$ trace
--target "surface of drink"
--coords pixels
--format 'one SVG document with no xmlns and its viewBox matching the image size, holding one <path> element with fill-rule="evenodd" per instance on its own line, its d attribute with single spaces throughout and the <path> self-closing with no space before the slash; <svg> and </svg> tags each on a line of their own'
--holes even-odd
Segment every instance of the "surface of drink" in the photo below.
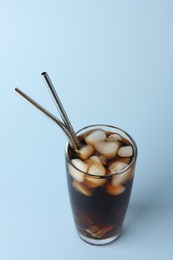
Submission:
<svg viewBox="0 0 173 260">
<path fill-rule="evenodd" d="M 78 137 L 82 145 L 80 150 L 74 151 L 69 145 L 67 148 L 67 176 L 70 199 L 74 219 L 79 236 L 87 242 L 93 244 L 104 244 L 113 241 L 120 233 L 123 222 L 129 201 L 133 180 L 135 164 L 136 148 L 131 140 L 128 136 L 124 137 L 120 132 L 118 128 L 113 129 L 114 131 L 98 127 L 91 130 L 87 130 L 79 135 Z"/>
</svg>

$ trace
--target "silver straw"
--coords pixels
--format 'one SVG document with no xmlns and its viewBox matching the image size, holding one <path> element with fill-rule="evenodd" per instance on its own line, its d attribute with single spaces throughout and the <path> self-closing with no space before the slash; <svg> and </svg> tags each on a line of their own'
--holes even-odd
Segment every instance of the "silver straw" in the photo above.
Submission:
<svg viewBox="0 0 173 260">
<path fill-rule="evenodd" d="M 54 87 L 47 72 L 44 72 L 40 74 L 42 75 L 48 89 L 55 104 L 55 105 L 57 108 L 64 123 L 68 129 L 71 134 L 71 135 L 73 138 L 73 140 L 78 148 L 81 146 L 79 141 L 76 135 L 72 125 L 68 117 L 62 104 Z"/>
<path fill-rule="evenodd" d="M 15 93 L 17 94 L 30 104 L 34 107 L 41 112 L 55 123 L 61 128 L 67 137 L 69 139 L 70 143 L 74 149 L 78 149 L 78 146 L 76 146 L 76 142 L 74 141 L 72 136 L 68 129 L 67 129 L 66 125 L 65 125 L 57 118 L 53 115 L 47 110 L 44 108 L 31 98 L 19 89 L 17 88 L 15 88 Z"/>
</svg>

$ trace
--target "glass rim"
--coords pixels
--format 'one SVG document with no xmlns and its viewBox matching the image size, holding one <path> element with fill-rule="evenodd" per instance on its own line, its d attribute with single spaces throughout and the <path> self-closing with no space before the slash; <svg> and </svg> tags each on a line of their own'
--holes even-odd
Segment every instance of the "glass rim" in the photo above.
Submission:
<svg viewBox="0 0 173 260">
<path fill-rule="evenodd" d="M 71 160 L 68 154 L 68 148 L 70 144 L 68 140 L 65 147 L 65 157 L 68 163 L 74 168 L 80 172 L 90 177 L 97 178 L 99 178 L 106 179 L 115 175 L 119 175 L 125 172 L 132 167 L 135 163 L 137 158 L 138 152 L 137 146 L 136 143 L 130 134 L 129 134 L 124 130 L 116 126 L 111 125 L 107 124 L 92 124 L 94 125 L 89 125 L 82 128 L 75 133 L 77 134 L 89 128 L 96 127 L 107 127 L 116 129 L 120 131 L 126 135 L 130 140 L 133 147 L 133 153 L 134 151 L 133 157 L 130 163 L 126 167 L 119 171 L 116 171 L 108 175 L 98 175 L 90 174 L 81 170 L 74 165 Z"/>
</svg>

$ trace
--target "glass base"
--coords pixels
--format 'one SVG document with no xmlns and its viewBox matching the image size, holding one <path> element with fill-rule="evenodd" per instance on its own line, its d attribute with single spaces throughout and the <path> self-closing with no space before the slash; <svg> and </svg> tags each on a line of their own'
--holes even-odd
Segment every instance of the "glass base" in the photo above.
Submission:
<svg viewBox="0 0 173 260">
<path fill-rule="evenodd" d="M 120 234 L 120 233 L 112 237 L 104 239 L 98 239 L 90 238 L 85 236 L 80 233 L 78 233 L 79 237 L 84 241 L 89 244 L 99 246 L 108 244 L 114 241 Z"/>
</svg>

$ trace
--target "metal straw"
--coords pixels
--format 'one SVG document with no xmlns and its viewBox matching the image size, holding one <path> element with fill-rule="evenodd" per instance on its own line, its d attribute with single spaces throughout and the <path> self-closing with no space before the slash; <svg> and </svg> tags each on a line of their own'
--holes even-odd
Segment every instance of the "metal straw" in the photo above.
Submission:
<svg viewBox="0 0 173 260">
<path fill-rule="evenodd" d="M 17 88 L 15 88 L 15 92 L 26 101 L 34 107 L 41 112 L 55 123 L 60 127 L 68 138 L 70 142 L 70 143 L 74 149 L 78 149 L 78 146 L 77 146 L 75 141 L 74 141 L 73 137 L 69 131 L 66 125 L 65 125 L 57 118 L 53 115 L 47 110 L 44 108 L 31 98 L 19 89 Z"/>
<path fill-rule="evenodd" d="M 77 137 L 69 119 L 62 104 L 54 87 L 47 72 L 42 72 L 44 73 L 41 73 L 50 93 L 53 100 L 57 108 L 64 123 L 68 129 L 71 134 L 71 135 L 73 138 L 73 140 L 78 148 L 81 146 L 79 141 Z"/>
</svg>

